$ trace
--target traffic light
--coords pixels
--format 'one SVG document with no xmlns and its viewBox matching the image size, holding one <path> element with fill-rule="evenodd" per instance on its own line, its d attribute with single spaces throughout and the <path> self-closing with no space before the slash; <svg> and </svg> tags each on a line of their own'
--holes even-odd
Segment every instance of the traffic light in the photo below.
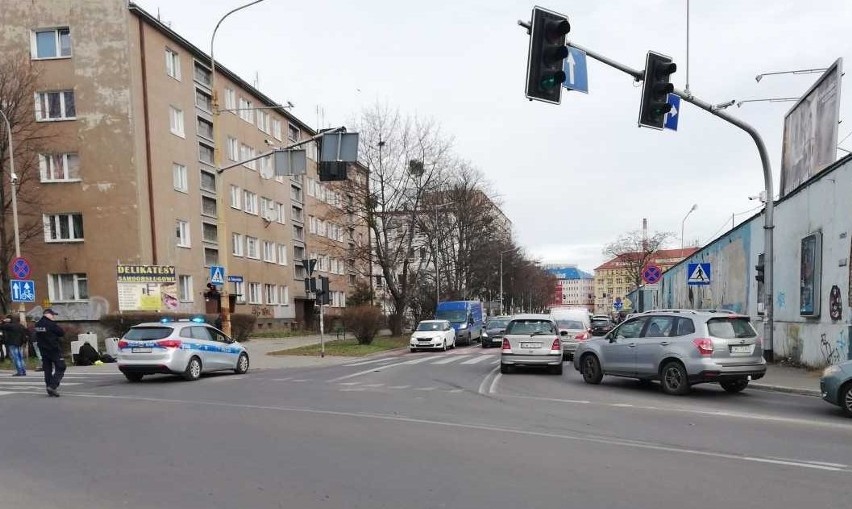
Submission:
<svg viewBox="0 0 852 509">
<path fill-rule="evenodd" d="M 758 265 L 755 266 L 756 274 L 755 278 L 758 282 L 763 283 L 764 281 L 764 254 L 760 254 L 758 261 Z"/>
<path fill-rule="evenodd" d="M 316 279 L 317 280 L 316 287 L 316 293 L 317 299 L 320 304 L 331 304 L 330 294 L 330 290 L 329 281 L 328 277 L 321 276 Z"/>
<path fill-rule="evenodd" d="M 566 41 L 566 35 L 570 30 L 570 25 L 566 16 L 538 7 L 533 7 L 530 29 L 530 42 L 528 56 L 526 95 L 530 100 L 537 100 L 554 104 L 560 104 L 562 84 L 566 79 L 566 75 L 563 69 L 563 61 L 568 55 L 568 49 L 565 45 Z"/>
<path fill-rule="evenodd" d="M 670 82 L 671 74 L 675 73 L 677 67 L 670 57 L 650 51 L 647 54 L 640 109 L 639 125 L 663 130 L 665 117 L 672 107 L 667 101 L 668 95 L 674 91 L 674 87 Z"/>
</svg>

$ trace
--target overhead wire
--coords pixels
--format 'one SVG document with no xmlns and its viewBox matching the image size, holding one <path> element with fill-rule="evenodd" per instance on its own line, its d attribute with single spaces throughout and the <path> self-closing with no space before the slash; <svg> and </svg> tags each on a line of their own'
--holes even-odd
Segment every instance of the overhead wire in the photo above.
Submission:
<svg viewBox="0 0 852 509">
<path fill-rule="evenodd" d="M 724 222 L 712 235 L 708 237 L 707 243 L 711 242 L 716 239 L 717 235 L 721 233 L 724 229 L 728 227 L 728 218 L 726 218 Z M 736 218 L 735 217 L 751 213 L 759 209 L 764 207 L 764 203 L 747 210 L 740 212 L 732 214 L 732 217 Z M 732 225 L 731 229 L 734 227 Z"/>
</svg>

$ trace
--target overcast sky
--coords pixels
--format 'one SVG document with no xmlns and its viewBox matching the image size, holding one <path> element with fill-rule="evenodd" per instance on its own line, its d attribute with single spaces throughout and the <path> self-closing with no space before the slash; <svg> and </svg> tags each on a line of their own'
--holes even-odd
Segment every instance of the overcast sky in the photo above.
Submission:
<svg viewBox="0 0 852 509">
<path fill-rule="evenodd" d="M 277 101 L 295 103 L 293 113 L 313 127 L 343 124 L 376 101 L 400 108 L 403 112 L 434 117 L 455 140 L 455 152 L 483 171 L 514 225 L 516 239 L 530 255 L 546 262 L 574 263 L 589 272 L 605 260 L 601 248 L 624 232 L 641 228 L 642 218 L 648 218 L 651 231 L 673 231 L 679 248 L 682 220 L 694 203 L 699 206 L 685 222 L 685 243 L 705 243 L 730 227 L 733 213 L 738 224 L 752 215 L 760 203 L 747 199 L 764 189 L 762 170 L 755 144 L 746 133 L 692 105 L 684 104 L 678 132 L 636 128 L 640 90 L 628 75 L 590 59 L 588 67 L 590 93 L 564 92 L 561 106 L 529 101 L 523 97 L 528 37 L 516 20 L 529 20 L 533 3 L 510 0 L 435 0 L 423 3 L 382 0 L 266 0 L 230 16 L 221 26 L 215 40 L 215 59 Z M 756 74 L 827 67 L 839 57 L 852 57 L 852 0 L 690 0 L 690 92 L 707 102 L 799 96 L 808 89 L 819 74 L 768 76 L 756 83 Z M 686 84 L 687 0 L 554 0 L 539 5 L 566 14 L 571 22 L 570 40 L 635 69 L 643 68 L 647 49 L 672 56 L 679 67 L 672 82 L 681 90 Z M 138 0 L 138 4 L 206 52 L 218 18 L 247 0 Z M 757 128 L 768 146 L 778 192 L 783 118 L 793 103 L 759 102 L 730 107 L 727 111 Z M 844 82 L 841 94 L 841 122 L 850 117 L 849 84 Z M 838 133 L 841 140 L 852 131 L 852 122 L 842 122 Z M 852 151 L 852 136 L 840 145 Z"/>
</svg>

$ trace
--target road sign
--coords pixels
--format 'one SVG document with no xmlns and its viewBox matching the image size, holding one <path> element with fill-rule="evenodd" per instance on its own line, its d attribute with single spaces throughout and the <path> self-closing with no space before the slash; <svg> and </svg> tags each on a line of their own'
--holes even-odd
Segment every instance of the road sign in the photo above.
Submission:
<svg viewBox="0 0 852 509">
<path fill-rule="evenodd" d="M 623 307 L 623 303 L 620 297 L 618 297 L 614 300 L 613 304 L 613 308 L 617 311 L 620 311 Z"/>
<path fill-rule="evenodd" d="M 31 280 L 11 280 L 10 282 L 12 302 L 28 302 L 30 303 L 35 302 L 35 283 Z"/>
<path fill-rule="evenodd" d="M 645 283 L 650 284 L 655 284 L 661 279 L 662 275 L 662 269 L 658 265 L 650 264 L 643 269 L 642 274 L 642 278 Z"/>
<path fill-rule="evenodd" d="M 223 285 L 225 281 L 225 271 L 223 266 L 212 265 L 210 268 L 210 283 L 218 285 Z"/>
<path fill-rule="evenodd" d="M 563 69 L 566 76 L 566 81 L 561 85 L 567 89 L 579 91 L 584 93 L 588 93 L 588 78 L 586 60 L 586 53 L 579 49 L 572 47 L 568 47 L 568 55 L 563 64 Z"/>
<path fill-rule="evenodd" d="M 667 103 L 673 107 L 670 112 L 666 114 L 664 122 L 664 128 L 670 130 L 677 131 L 681 102 L 681 98 L 675 94 L 672 93 L 668 94 Z"/>
<path fill-rule="evenodd" d="M 16 257 L 11 260 L 10 265 L 10 270 L 15 277 L 22 280 L 27 278 L 31 272 L 31 268 L 28 261 L 22 257 Z"/>
<path fill-rule="evenodd" d="M 691 286 L 696 286 L 709 285 L 711 282 L 711 263 L 688 263 L 688 278 L 687 283 Z"/>
<path fill-rule="evenodd" d="M 228 275 L 227 278 L 228 282 L 235 282 L 242 283 L 244 280 L 242 276 L 238 275 Z"/>
</svg>

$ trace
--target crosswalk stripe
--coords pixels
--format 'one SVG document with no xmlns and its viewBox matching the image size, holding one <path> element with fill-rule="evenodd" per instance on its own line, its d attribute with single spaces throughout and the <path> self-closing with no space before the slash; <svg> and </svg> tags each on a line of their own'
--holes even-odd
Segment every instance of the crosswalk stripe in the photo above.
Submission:
<svg viewBox="0 0 852 509">
<path fill-rule="evenodd" d="M 424 357 L 417 359 L 416 359 L 402 363 L 403 364 L 410 365 L 417 364 L 425 362 L 432 360 L 436 357 L 428 356 L 424 356 Z"/>
<path fill-rule="evenodd" d="M 11 394 L 15 394 L 15 392 L 4 391 L 0 391 L 0 396 L 5 395 Z"/>
<path fill-rule="evenodd" d="M 417 388 L 414 390 L 421 391 L 432 391 L 436 389 L 436 387 L 420 387 L 422 388 Z"/>
<path fill-rule="evenodd" d="M 485 360 L 488 358 L 485 354 L 480 356 L 472 358 L 474 359 L 467 360 L 461 363 L 462 364 L 467 365 L 471 364 L 475 364 Z"/>
<path fill-rule="evenodd" d="M 388 362 L 395 359 L 391 358 L 381 358 L 379 359 L 375 359 L 366 361 L 362 361 L 353 363 L 343 364 L 343 366 L 350 367 L 355 366 L 359 366 L 371 364 L 384 362 Z"/>
<path fill-rule="evenodd" d="M 378 383 L 374 384 L 365 384 L 361 386 L 363 387 L 376 388 L 381 387 L 385 385 L 384 383 Z"/>
<path fill-rule="evenodd" d="M 44 384 L 44 382 L 35 380 L 33 381 L 0 381 L 0 387 L 11 386 L 40 386 Z M 68 386 L 81 385 L 81 383 L 75 382 L 64 382 L 64 381 L 60 384 L 63 386 Z"/>
<path fill-rule="evenodd" d="M 397 386 L 390 386 L 387 388 L 392 389 L 406 389 L 410 388 L 410 385 L 399 385 Z"/>
<path fill-rule="evenodd" d="M 466 359 L 469 356 L 465 355 L 462 355 L 458 356 L 450 356 L 432 363 L 432 364 L 437 365 L 449 364 L 458 360 Z"/>
</svg>

